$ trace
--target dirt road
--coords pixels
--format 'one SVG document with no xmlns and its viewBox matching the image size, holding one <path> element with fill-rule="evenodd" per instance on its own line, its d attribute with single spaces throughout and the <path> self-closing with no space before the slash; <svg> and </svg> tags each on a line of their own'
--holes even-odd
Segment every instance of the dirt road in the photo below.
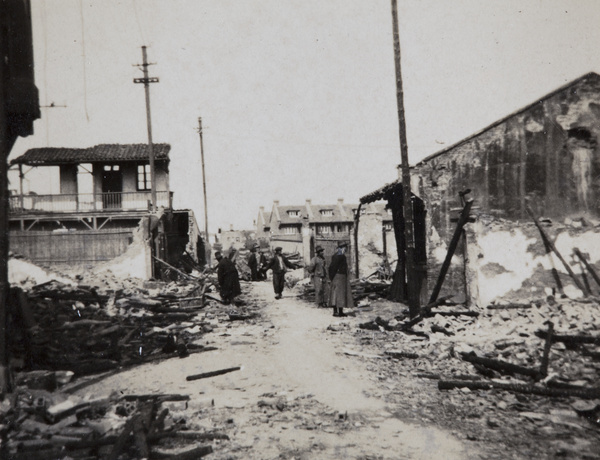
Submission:
<svg viewBox="0 0 600 460">
<path fill-rule="evenodd" d="M 366 361 L 352 354 L 353 336 L 335 331 L 351 330 L 360 318 L 332 318 L 330 309 L 319 309 L 287 292 L 282 300 L 274 300 L 270 283 L 244 284 L 248 304 L 258 305 L 259 319 L 245 322 L 223 322 L 208 311 L 204 315 L 215 326 L 214 331 L 205 335 L 202 344 L 217 347 L 217 350 L 147 365 L 116 375 L 80 392 L 97 395 L 117 391 L 128 393 L 189 393 L 191 400 L 187 403 L 173 403 L 170 408 L 173 419 L 182 420 L 192 429 L 219 430 L 229 435 L 229 441 L 215 441 L 215 452 L 208 458 L 221 459 L 454 459 L 481 458 L 479 454 L 442 430 L 405 423 L 394 416 L 395 408 L 387 406 L 381 398 L 381 388 L 376 374 L 367 370 Z M 185 376 L 241 365 L 241 370 L 212 378 L 187 382 Z"/>
</svg>

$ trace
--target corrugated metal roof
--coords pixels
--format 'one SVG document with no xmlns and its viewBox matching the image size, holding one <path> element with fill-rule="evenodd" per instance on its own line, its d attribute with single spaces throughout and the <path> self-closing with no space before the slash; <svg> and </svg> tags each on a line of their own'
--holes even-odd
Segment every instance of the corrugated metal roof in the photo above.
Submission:
<svg viewBox="0 0 600 460">
<path fill-rule="evenodd" d="M 52 147 L 36 148 L 30 149 L 22 155 L 11 161 L 11 164 L 23 164 L 32 166 L 108 162 L 121 162 L 144 161 L 149 160 L 149 150 L 147 144 L 100 144 L 93 147 L 85 148 L 74 148 Z M 157 143 L 153 145 L 153 149 L 155 160 L 162 161 L 169 160 L 170 145 L 165 143 Z"/>
</svg>

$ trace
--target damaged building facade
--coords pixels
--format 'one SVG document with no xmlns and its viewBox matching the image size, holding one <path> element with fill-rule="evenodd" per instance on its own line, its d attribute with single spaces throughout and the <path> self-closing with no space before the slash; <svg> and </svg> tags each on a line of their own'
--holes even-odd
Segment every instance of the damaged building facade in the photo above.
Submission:
<svg viewBox="0 0 600 460">
<path fill-rule="evenodd" d="M 303 205 L 280 205 L 278 200 L 274 202 L 271 212 L 265 212 L 264 207 L 260 207 L 256 225 L 257 239 L 272 247 L 281 246 L 285 252 L 301 254 L 306 265 L 314 257 L 316 246 L 323 246 L 325 258 L 329 262 L 340 241 L 345 241 L 351 249 L 348 253 L 351 264 L 352 275 L 360 277 L 368 276 L 385 264 L 396 260 L 396 244 L 393 235 L 392 213 L 381 203 L 360 207 L 356 204 L 348 204 L 341 198 L 334 204 L 315 204 L 308 198 Z M 360 214 L 361 224 L 359 232 L 355 231 L 358 212 Z M 357 258 L 356 249 L 362 262 L 357 271 L 356 262 Z"/>
<path fill-rule="evenodd" d="M 456 226 L 456 220 L 467 196 L 473 198 L 472 219 L 464 228 L 463 236 L 454 256 L 440 295 L 464 294 L 473 303 L 483 306 L 496 300 L 537 299 L 562 291 L 569 295 L 582 295 L 559 260 L 547 250 L 528 210 L 532 210 L 558 251 L 585 284 L 586 280 L 578 259 L 573 254 L 577 247 L 593 267 L 598 268 L 600 259 L 600 154 L 598 143 L 600 136 L 600 75 L 590 73 L 562 87 L 530 105 L 504 118 L 452 146 L 426 158 L 412 168 L 412 190 L 424 204 L 426 212 L 424 228 L 415 228 L 415 237 L 425 242 L 427 263 L 424 283 L 430 291 L 435 283 Z"/>
<path fill-rule="evenodd" d="M 18 189 L 11 190 L 9 219 L 10 249 L 41 265 L 52 264 L 99 268 L 100 264 L 112 261 L 115 270 L 140 278 L 163 277 L 169 266 L 160 261 L 179 267 L 186 262 L 190 265 L 204 262 L 202 240 L 193 212 L 189 210 L 173 210 L 172 193 L 169 188 L 169 144 L 154 144 L 157 213 L 151 212 L 151 179 L 148 146 L 144 144 L 102 144 L 89 148 L 35 148 L 12 160 L 11 166 L 19 171 Z M 38 195 L 33 189 L 25 192 L 23 183 L 26 173 L 33 168 L 58 168 L 60 188 L 59 193 Z"/>
</svg>

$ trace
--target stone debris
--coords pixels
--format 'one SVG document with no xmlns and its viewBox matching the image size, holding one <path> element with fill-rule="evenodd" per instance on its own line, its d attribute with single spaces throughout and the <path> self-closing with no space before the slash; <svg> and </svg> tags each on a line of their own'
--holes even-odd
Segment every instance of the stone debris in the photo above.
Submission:
<svg viewBox="0 0 600 460">
<path fill-rule="evenodd" d="M 519 304 L 497 303 L 484 308 L 468 308 L 478 316 L 448 316 L 439 314 L 450 309 L 442 304 L 408 330 L 402 326 L 408 322 L 408 307 L 381 300 L 372 301 L 373 312 L 363 312 L 357 320 L 356 336 L 365 348 L 356 350 L 357 359 L 366 358 L 374 347 L 391 359 L 382 367 L 383 360 L 372 361 L 383 382 L 389 382 L 389 389 L 397 388 L 398 396 L 393 401 L 405 409 L 400 411 L 409 418 L 415 410 L 422 411 L 426 420 L 428 413 L 441 415 L 437 422 L 450 428 L 455 423 L 462 423 L 463 431 L 473 431 L 472 439 L 478 441 L 493 440 L 502 435 L 492 433 L 500 427 L 505 438 L 514 426 L 514 438 L 537 436 L 547 438 L 550 445 L 548 452 L 563 455 L 563 446 L 552 446 L 558 436 L 562 440 L 588 436 L 591 441 L 576 455 L 567 455 L 568 458 L 599 458 L 597 453 L 600 445 L 600 308 L 596 299 L 577 300 L 549 297 Z M 547 374 L 540 374 L 549 322 L 553 323 L 552 342 L 549 348 Z M 463 358 L 474 356 L 501 366 L 497 368 L 491 368 Z M 432 410 L 433 400 L 442 401 L 444 408 Z M 529 425 L 515 424 L 514 417 L 527 421 Z M 434 396 L 435 387 L 455 389 L 445 390 Z M 415 383 L 408 376 L 421 378 L 421 383 Z M 502 363 L 507 363 L 514 368 L 503 368 Z M 462 306 L 455 306 L 461 310 L 468 310 Z"/>
</svg>

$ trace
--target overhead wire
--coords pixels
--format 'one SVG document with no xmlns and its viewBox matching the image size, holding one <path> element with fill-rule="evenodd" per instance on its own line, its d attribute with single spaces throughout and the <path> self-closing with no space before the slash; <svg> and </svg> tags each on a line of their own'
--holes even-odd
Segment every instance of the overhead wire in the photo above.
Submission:
<svg viewBox="0 0 600 460">
<path fill-rule="evenodd" d="M 87 86 L 87 71 L 86 60 L 85 33 L 85 27 L 83 7 L 83 0 L 79 0 L 80 13 L 81 29 L 82 58 L 83 60 L 83 88 L 84 96 L 83 94 L 84 109 L 87 121 L 90 121 L 89 117 L 87 101 L 88 101 Z"/>
<path fill-rule="evenodd" d="M 147 44 L 145 35 L 140 21 L 137 7 L 136 2 L 136 0 L 132 0 L 132 4 L 134 12 L 134 17 L 136 18 L 136 22 L 138 27 L 138 29 L 142 43 L 143 44 Z"/>
<path fill-rule="evenodd" d="M 42 0 L 42 29 L 44 45 L 43 71 L 44 91 L 44 106 L 48 106 L 48 96 L 47 65 L 48 43 L 47 20 L 46 1 Z M 46 135 L 46 146 L 49 146 L 49 122 L 47 114 L 44 118 Z"/>
</svg>

